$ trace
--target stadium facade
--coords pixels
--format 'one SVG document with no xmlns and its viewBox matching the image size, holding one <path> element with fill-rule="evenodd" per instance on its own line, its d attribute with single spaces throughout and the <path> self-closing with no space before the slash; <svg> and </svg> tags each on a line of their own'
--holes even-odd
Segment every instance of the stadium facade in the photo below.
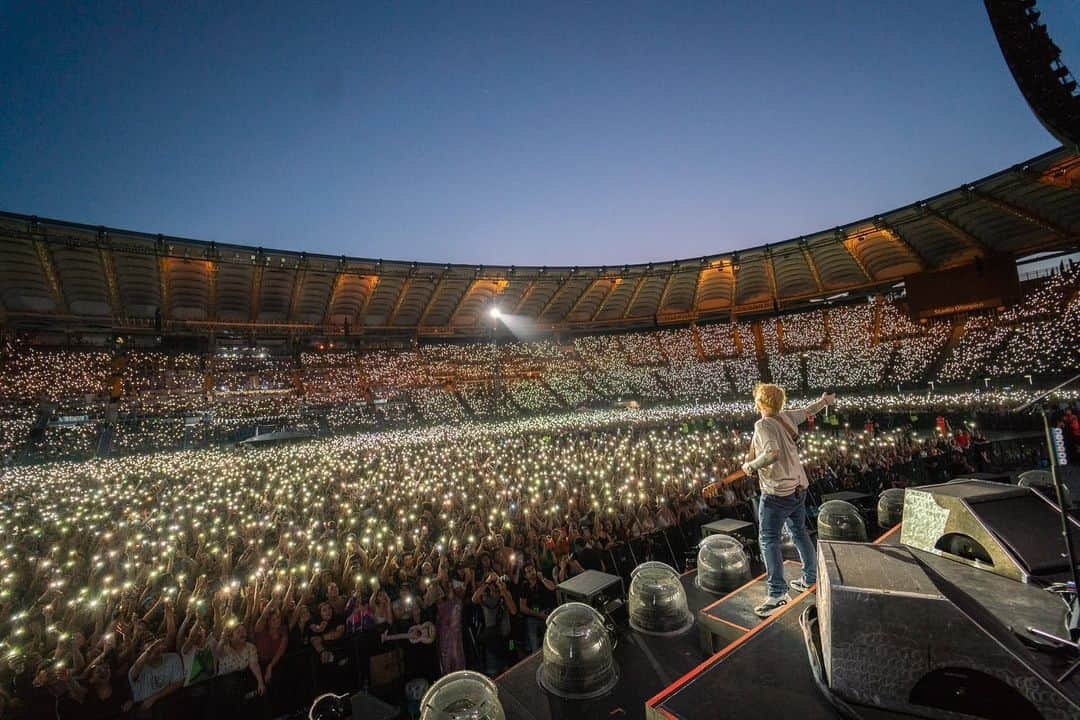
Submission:
<svg viewBox="0 0 1080 720">
<path fill-rule="evenodd" d="M 960 266 L 986 256 L 1010 255 L 1019 259 L 1037 252 L 1076 249 L 1080 219 L 1080 157 L 1062 147 L 974 182 L 879 215 L 785 241 L 714 255 L 634 265 L 559 267 L 467 265 L 336 256 L 203 241 L 66 222 L 13 213 L 0 214 L 0 324 L 10 329 L 203 335 L 236 332 L 254 336 L 326 337 L 443 339 L 484 337 L 491 327 L 484 320 L 491 306 L 528 319 L 538 332 L 591 333 L 720 320 L 797 308 L 838 293 L 873 292 L 891 288 L 911 274 Z"/>
</svg>

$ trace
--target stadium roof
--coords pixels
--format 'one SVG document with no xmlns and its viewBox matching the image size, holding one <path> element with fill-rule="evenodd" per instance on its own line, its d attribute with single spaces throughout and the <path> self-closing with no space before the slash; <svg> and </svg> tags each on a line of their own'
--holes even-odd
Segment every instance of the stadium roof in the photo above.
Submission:
<svg viewBox="0 0 1080 720">
<path fill-rule="evenodd" d="M 357 258 L 216 243 L 45 219 L 0 212 L 0 324 L 11 327 L 133 330 L 153 328 L 159 309 L 166 332 L 208 332 L 214 329 L 337 335 L 347 320 L 352 334 L 414 333 L 422 337 L 471 337 L 486 332 L 485 311 L 495 303 L 506 313 L 532 318 L 540 330 L 584 331 L 642 327 L 770 311 L 832 294 L 887 286 L 912 273 L 966 263 L 981 255 L 1005 251 L 1020 256 L 1046 250 L 1075 248 L 1080 237 L 1080 157 L 1060 148 L 983 179 L 879 215 L 778 243 L 703 257 L 633 265 L 574 267 L 482 266 Z"/>
</svg>

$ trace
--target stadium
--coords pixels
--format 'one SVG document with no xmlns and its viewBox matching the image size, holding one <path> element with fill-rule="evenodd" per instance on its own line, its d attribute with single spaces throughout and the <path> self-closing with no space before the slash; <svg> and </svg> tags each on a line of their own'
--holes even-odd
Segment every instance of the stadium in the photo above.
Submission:
<svg viewBox="0 0 1080 720">
<path fill-rule="evenodd" d="M 635 717 L 1077 717 L 1079 699 L 1071 497 L 1080 493 L 1080 388 L 1066 384 L 1080 367 L 1080 158 L 1072 125 L 1009 63 L 1031 106 L 1062 146 L 896 209 L 775 242 L 707 255 L 610 266 L 522 266 L 368 258 L 242 245 L 0 211 L 0 678 L 0 717 L 310 717 L 536 719 Z M 784 387 L 788 408 L 807 408 L 796 442 L 805 474 L 805 521 L 775 528 L 792 591 L 780 608 L 753 607 L 767 592 L 764 500 L 747 447 L 766 414 L 758 385 Z M 798 590 L 799 534 L 817 541 L 818 580 Z M 854 670 L 900 657 L 916 669 L 867 679 Z M 760 665 L 778 656 L 793 657 L 795 679 L 759 675 Z M 901 642 L 896 624 L 920 627 L 930 647 Z M 998 40 L 1010 60 L 1008 35 L 997 17 Z"/>
</svg>

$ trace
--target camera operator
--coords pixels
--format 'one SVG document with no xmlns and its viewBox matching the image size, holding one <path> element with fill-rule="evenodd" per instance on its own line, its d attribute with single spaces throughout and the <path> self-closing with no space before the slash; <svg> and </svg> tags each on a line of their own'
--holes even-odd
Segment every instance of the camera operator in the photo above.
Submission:
<svg viewBox="0 0 1080 720">
<path fill-rule="evenodd" d="M 547 615 L 555 607 L 555 593 L 556 585 L 539 573 L 534 563 L 525 564 L 523 581 L 518 589 L 519 609 L 524 621 L 524 629 L 525 651 L 530 654 L 539 650 L 544 633 Z"/>
<path fill-rule="evenodd" d="M 505 666 L 511 631 L 510 617 L 516 613 L 515 603 L 507 585 L 509 578 L 490 572 L 485 577 L 484 581 L 473 594 L 472 602 L 481 608 L 483 624 L 480 640 L 483 650 L 485 674 L 496 676 Z"/>
</svg>

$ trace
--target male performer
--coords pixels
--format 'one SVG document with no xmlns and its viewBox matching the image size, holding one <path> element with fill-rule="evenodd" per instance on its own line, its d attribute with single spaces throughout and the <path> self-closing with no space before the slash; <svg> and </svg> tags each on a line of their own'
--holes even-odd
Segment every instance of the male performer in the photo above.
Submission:
<svg viewBox="0 0 1080 720">
<path fill-rule="evenodd" d="M 767 571 L 768 598 L 754 610 L 759 617 L 767 617 L 791 601 L 784 576 L 780 537 L 782 525 L 786 522 L 803 565 L 802 577 L 791 582 L 791 589 L 802 593 L 816 582 L 816 551 L 806 527 L 805 502 L 808 481 L 801 463 L 796 443 L 799 425 L 835 401 L 835 394 L 823 393 L 820 399 L 801 410 L 783 411 L 786 398 L 783 388 L 772 384 L 758 384 L 754 390 L 755 404 L 762 417 L 756 422 L 747 461 L 741 467 L 746 476 L 758 472 L 761 491 L 759 506 L 759 540 Z M 704 488 L 707 495 L 715 493 L 722 481 Z"/>
</svg>

